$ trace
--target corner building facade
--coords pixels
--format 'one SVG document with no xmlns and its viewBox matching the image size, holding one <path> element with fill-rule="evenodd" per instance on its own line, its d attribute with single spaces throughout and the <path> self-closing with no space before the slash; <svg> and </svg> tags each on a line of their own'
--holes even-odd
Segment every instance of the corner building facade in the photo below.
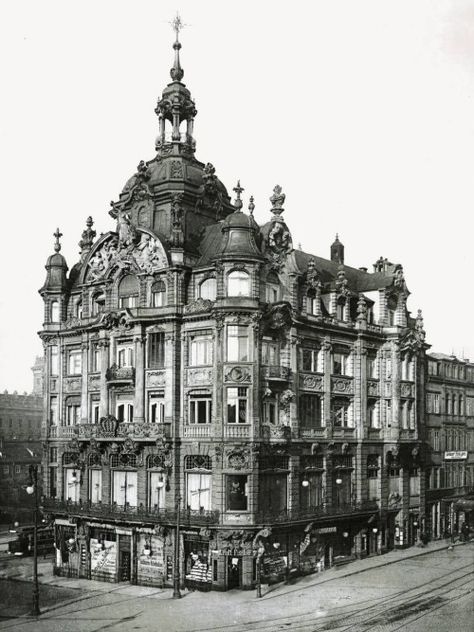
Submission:
<svg viewBox="0 0 474 632">
<path fill-rule="evenodd" d="M 196 108 L 183 79 L 177 39 L 171 79 L 156 107 L 160 127 L 154 159 L 141 162 L 110 211 L 117 228 L 97 238 L 89 217 L 80 244 L 80 259 L 69 272 L 56 231 L 55 253 L 47 259 L 47 278 L 40 292 L 44 301 L 45 395 L 44 437 L 45 507 L 56 523 L 56 570 L 58 574 L 154 585 L 173 585 L 173 554 L 178 543 L 180 578 L 194 587 L 220 589 L 254 587 L 259 570 L 263 581 L 275 581 L 290 573 L 311 573 L 345 561 L 413 543 L 424 504 L 420 426 L 424 413 L 423 383 L 426 346 L 421 315 L 412 319 L 406 305 L 408 294 L 402 267 L 381 258 L 370 272 L 345 265 L 343 244 L 336 238 L 327 260 L 296 249 L 283 216 L 285 197 L 280 186 L 274 188 L 266 224 L 259 226 L 253 216 L 253 198 L 244 213 L 240 182 L 235 188 L 234 204 L 212 166 L 196 160 L 193 130 Z"/>
</svg>

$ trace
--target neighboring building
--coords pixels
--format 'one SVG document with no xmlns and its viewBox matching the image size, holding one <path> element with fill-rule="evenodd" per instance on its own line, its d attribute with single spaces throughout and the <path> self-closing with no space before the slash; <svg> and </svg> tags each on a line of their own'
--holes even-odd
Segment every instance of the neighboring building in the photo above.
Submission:
<svg viewBox="0 0 474 632">
<path fill-rule="evenodd" d="M 33 373 L 33 389 L 32 394 L 41 398 L 44 394 L 44 357 L 38 356 L 35 359 L 35 364 L 31 369 Z"/>
<path fill-rule="evenodd" d="M 41 437 L 41 425 L 43 417 L 43 396 L 34 394 L 28 395 L 25 393 L 21 395 L 16 392 L 10 394 L 6 390 L 0 397 L 0 440 L 9 441 L 39 441 Z"/>
<path fill-rule="evenodd" d="M 47 259 L 47 278 L 40 292 L 44 301 L 45 393 L 44 435 L 47 445 L 44 472 L 45 505 L 56 521 L 57 573 L 162 586 L 172 582 L 178 499 L 181 511 L 181 576 L 222 589 L 253 586 L 256 580 L 256 550 L 264 548 L 263 575 L 281 575 L 287 560 L 291 569 L 308 573 L 340 561 L 414 543 L 424 511 L 420 424 L 424 416 L 425 337 L 421 315 L 411 318 L 406 306 L 408 294 L 402 267 L 380 258 L 371 273 L 345 265 L 343 244 L 336 238 L 328 260 L 293 248 L 290 231 L 282 217 L 285 195 L 275 186 L 267 223 L 259 227 L 253 217 L 253 198 L 244 214 L 239 183 L 233 205 L 213 166 L 196 160 L 193 127 L 196 111 L 179 63 L 180 43 L 176 40 L 172 79 L 155 109 L 160 122 L 156 158 L 140 164 L 109 213 L 117 222 L 116 230 L 97 237 L 90 217 L 80 242 L 81 256 L 69 273 L 56 231 L 55 253 Z"/>
<path fill-rule="evenodd" d="M 427 484 L 426 497 L 428 526 L 433 537 L 437 538 L 459 532 L 464 521 L 474 525 L 474 363 L 439 353 L 430 353 L 427 358 L 426 403 L 426 440 L 429 447 L 429 459 L 427 459 Z"/>
<path fill-rule="evenodd" d="M 40 466 L 41 460 L 41 442 L 37 441 L 25 442 L 0 440 L 0 523 L 11 522 L 15 520 L 22 522 L 32 520 L 32 511 L 34 504 L 34 498 L 26 493 L 26 487 L 30 480 L 29 467 L 33 464 Z"/>
</svg>

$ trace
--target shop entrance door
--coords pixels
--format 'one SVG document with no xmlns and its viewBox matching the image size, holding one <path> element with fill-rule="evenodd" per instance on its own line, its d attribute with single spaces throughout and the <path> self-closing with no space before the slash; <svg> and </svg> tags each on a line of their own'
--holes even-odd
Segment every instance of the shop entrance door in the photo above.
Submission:
<svg viewBox="0 0 474 632">
<path fill-rule="evenodd" d="M 124 536 L 120 536 L 119 545 L 119 582 L 125 582 L 130 581 L 131 577 L 131 560 L 130 541 L 130 537 Z"/>
<path fill-rule="evenodd" d="M 228 589 L 236 588 L 241 586 L 242 560 L 240 557 L 228 556 L 228 562 L 227 585 Z"/>
</svg>

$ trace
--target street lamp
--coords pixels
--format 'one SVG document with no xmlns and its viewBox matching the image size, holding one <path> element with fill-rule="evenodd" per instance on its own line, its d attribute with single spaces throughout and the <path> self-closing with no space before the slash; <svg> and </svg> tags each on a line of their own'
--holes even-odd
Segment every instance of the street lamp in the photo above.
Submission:
<svg viewBox="0 0 474 632">
<path fill-rule="evenodd" d="M 342 482 L 342 478 L 338 477 L 335 481 L 337 488 L 336 486 L 337 500 L 337 506 L 339 509 L 340 505 L 340 487 L 343 481 Z"/>
<path fill-rule="evenodd" d="M 37 539 L 38 517 L 39 506 L 38 505 L 38 465 L 31 464 L 29 468 L 30 482 L 25 491 L 30 495 L 34 494 L 34 515 L 33 548 L 34 557 L 33 572 L 33 608 L 32 613 L 35 617 L 41 614 L 39 606 L 39 596 L 38 573 Z"/>
<path fill-rule="evenodd" d="M 177 494 L 176 501 L 176 533 L 174 547 L 174 556 L 173 587 L 173 593 L 172 597 L 176 599 L 181 598 L 181 594 L 179 586 L 180 582 L 179 561 L 180 554 L 179 553 L 180 524 L 180 512 L 181 496 Z"/>
</svg>

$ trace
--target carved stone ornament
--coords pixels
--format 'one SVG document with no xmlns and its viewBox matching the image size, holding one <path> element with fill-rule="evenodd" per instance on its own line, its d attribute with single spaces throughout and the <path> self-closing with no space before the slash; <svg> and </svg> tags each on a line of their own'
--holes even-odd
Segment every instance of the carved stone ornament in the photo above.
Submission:
<svg viewBox="0 0 474 632">
<path fill-rule="evenodd" d="M 122 446 L 122 453 L 127 454 L 137 454 L 139 450 L 139 448 L 138 444 L 129 437 L 127 437 L 123 443 Z"/>
<path fill-rule="evenodd" d="M 378 396 L 379 392 L 379 385 L 378 381 L 374 381 L 368 380 L 367 385 L 367 391 L 369 396 Z"/>
<path fill-rule="evenodd" d="M 206 384 L 211 384 L 213 380 L 213 370 L 210 368 L 204 368 L 202 369 L 188 369 L 186 373 L 187 379 L 187 384 L 191 386 Z"/>
<path fill-rule="evenodd" d="M 287 256 L 293 249 L 291 235 L 289 229 L 280 217 L 276 216 L 272 219 L 272 224 L 266 240 L 265 248 L 271 259 L 270 267 L 273 269 L 278 270 L 283 266 Z"/>
<path fill-rule="evenodd" d="M 98 280 L 104 278 L 112 269 L 117 268 L 134 273 L 144 272 L 151 275 L 168 265 L 167 256 L 160 241 L 143 232 L 138 231 L 125 230 L 124 225 L 131 226 L 129 218 L 119 230 L 118 236 L 112 236 L 101 245 L 88 262 L 90 280 Z"/>
<path fill-rule="evenodd" d="M 357 307 L 357 321 L 359 322 L 363 322 L 367 321 L 367 312 L 368 314 L 367 305 L 364 297 L 361 293 L 359 296 Z"/>
<path fill-rule="evenodd" d="M 173 160 L 170 162 L 169 171 L 169 178 L 172 179 L 182 179 L 183 177 L 183 165 L 181 161 L 177 160 Z"/>
<path fill-rule="evenodd" d="M 318 376 L 310 375 L 300 375 L 300 381 L 301 387 L 308 390 L 321 391 L 323 390 L 323 378 Z"/>
<path fill-rule="evenodd" d="M 98 390 L 100 387 L 100 375 L 89 375 L 88 378 L 88 382 L 89 390 Z"/>
<path fill-rule="evenodd" d="M 117 419 L 112 415 L 107 415 L 106 417 L 102 417 L 99 422 L 99 425 L 101 436 L 106 437 L 115 437 L 116 435 L 118 423 Z"/>
<path fill-rule="evenodd" d="M 318 271 L 316 269 L 314 259 L 310 259 L 308 262 L 308 266 L 306 276 L 306 281 L 308 288 L 314 291 L 320 291 L 322 285 L 320 280 Z"/>
<path fill-rule="evenodd" d="M 215 168 L 211 163 L 207 163 L 204 168 L 203 173 L 203 184 L 200 190 L 196 204 L 196 209 L 198 212 L 205 208 L 213 210 L 216 220 L 220 219 L 223 207 L 223 198 L 221 190 L 219 186 L 219 182 L 215 173 Z"/>
<path fill-rule="evenodd" d="M 348 281 L 346 278 L 344 266 L 341 264 L 338 270 L 335 282 L 335 288 L 337 293 L 342 296 L 346 296 L 349 294 L 348 285 Z"/>
<path fill-rule="evenodd" d="M 410 397 L 413 395 L 412 384 L 406 383 L 402 383 L 401 386 L 401 396 L 404 397 Z"/>
<path fill-rule="evenodd" d="M 291 390 L 289 389 L 285 389 L 287 390 L 283 391 L 280 397 L 280 402 L 282 406 L 285 411 L 289 411 L 290 403 L 294 401 L 295 397 L 295 393 Z"/>
<path fill-rule="evenodd" d="M 251 375 L 249 370 L 245 367 L 234 366 L 229 369 L 225 372 L 225 379 L 224 377 L 225 382 L 247 383 L 251 383 Z"/>
<path fill-rule="evenodd" d="M 273 195 L 269 198 L 272 204 L 272 208 L 271 210 L 273 214 L 279 216 L 284 211 L 283 207 L 284 201 L 285 203 L 286 195 L 282 192 L 282 188 L 280 185 L 276 185 L 273 190 Z"/>
<path fill-rule="evenodd" d="M 77 377 L 73 378 L 65 378 L 64 383 L 64 390 L 67 392 L 77 392 L 81 390 L 82 384 L 82 378 L 80 377 Z"/>
<path fill-rule="evenodd" d="M 117 329 L 123 331 L 129 330 L 131 326 L 129 322 L 129 317 L 126 311 L 120 312 L 111 312 L 105 313 L 102 317 L 100 321 L 100 325 L 105 329 Z"/>
<path fill-rule="evenodd" d="M 184 310 L 185 314 L 191 314 L 204 312 L 211 311 L 214 305 L 214 301 L 208 299 L 204 299 L 200 297 L 195 300 L 187 305 L 185 305 Z"/>
<path fill-rule="evenodd" d="M 65 321 L 64 326 L 66 329 L 70 329 L 77 328 L 82 326 L 82 321 L 80 318 L 76 317 L 72 317 Z"/>
<path fill-rule="evenodd" d="M 77 438 L 78 437 L 72 437 L 69 441 L 67 445 L 67 452 L 78 454 L 80 453 L 81 447 Z"/>
<path fill-rule="evenodd" d="M 267 328 L 275 330 L 278 330 L 290 327 L 292 323 L 292 309 L 290 304 L 286 302 L 273 305 L 265 316 L 265 323 Z"/>
<path fill-rule="evenodd" d="M 236 470 L 246 469 L 250 468 L 250 454 L 249 450 L 242 448 L 234 448 L 227 456 L 227 463 L 229 468 Z"/>
<path fill-rule="evenodd" d="M 353 382 L 350 380 L 338 378 L 332 378 L 331 383 L 331 390 L 335 392 L 344 393 L 353 393 Z"/>
<path fill-rule="evenodd" d="M 165 370 L 150 370 L 146 372 L 146 386 L 164 386 L 166 382 L 166 375 Z"/>
<path fill-rule="evenodd" d="M 393 284 L 397 289 L 402 290 L 406 290 L 406 284 L 405 282 L 403 269 L 401 265 L 396 269 L 394 277 Z"/>
</svg>

